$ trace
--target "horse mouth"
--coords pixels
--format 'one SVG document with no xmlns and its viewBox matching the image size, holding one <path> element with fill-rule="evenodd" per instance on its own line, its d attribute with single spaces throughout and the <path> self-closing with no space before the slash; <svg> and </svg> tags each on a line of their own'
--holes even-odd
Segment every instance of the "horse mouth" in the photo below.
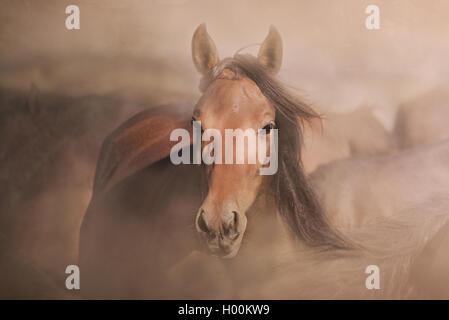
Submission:
<svg viewBox="0 0 449 320">
<path fill-rule="evenodd" d="M 216 243 L 212 244 L 207 242 L 206 249 L 211 256 L 222 259 L 231 259 L 235 257 L 236 257 L 240 250 L 241 244 L 240 246 L 240 241 L 236 240 L 238 241 L 230 245 L 226 245 L 224 246 Z"/>
<path fill-rule="evenodd" d="M 239 248 L 235 248 L 237 249 L 232 249 L 224 251 L 223 250 L 217 251 L 210 251 L 212 256 L 222 259 L 230 259 L 235 258 L 239 251 Z"/>
</svg>

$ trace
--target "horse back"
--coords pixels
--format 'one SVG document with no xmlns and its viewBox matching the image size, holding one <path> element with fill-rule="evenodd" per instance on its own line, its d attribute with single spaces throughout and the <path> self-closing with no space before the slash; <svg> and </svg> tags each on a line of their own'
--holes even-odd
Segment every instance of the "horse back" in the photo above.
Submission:
<svg viewBox="0 0 449 320">
<path fill-rule="evenodd" d="M 169 155 L 171 148 L 177 143 L 170 140 L 170 134 L 175 129 L 184 129 L 191 133 L 191 125 L 192 105 L 184 103 L 177 103 L 158 106 L 144 111 L 137 114 L 125 122 L 106 137 L 102 145 L 97 165 L 94 181 L 94 194 L 106 190 L 126 177 L 141 169 L 153 164 Z"/>
<path fill-rule="evenodd" d="M 173 143 L 169 139 L 171 131 L 176 128 L 184 128 L 189 131 L 191 113 L 182 105 L 167 105 L 148 110 L 138 114 L 127 121 L 105 139 L 97 165 L 93 195 L 83 220 L 80 232 L 79 255 L 79 262 L 84 281 L 82 296 L 97 298 L 128 298 L 147 297 L 162 298 L 165 292 L 160 287 L 168 287 L 164 275 L 169 267 L 196 248 L 197 244 L 193 225 L 195 214 L 202 201 L 202 171 L 199 165 L 175 165 L 170 162 L 169 154 Z"/>
</svg>

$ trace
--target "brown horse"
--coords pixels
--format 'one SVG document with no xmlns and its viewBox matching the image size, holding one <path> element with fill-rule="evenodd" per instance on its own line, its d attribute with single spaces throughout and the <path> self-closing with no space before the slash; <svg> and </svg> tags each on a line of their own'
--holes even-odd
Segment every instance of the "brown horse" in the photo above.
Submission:
<svg viewBox="0 0 449 320">
<path fill-rule="evenodd" d="M 170 105 L 154 108 L 135 116 L 107 137 L 103 144 L 96 172 L 93 197 L 83 221 L 80 238 L 80 263 L 85 272 L 85 293 L 90 296 L 121 296 L 122 292 L 116 278 L 128 279 L 125 286 L 138 295 L 161 277 L 156 274 L 198 246 L 196 234 L 184 232 L 195 222 L 196 229 L 213 254 L 228 258 L 234 257 L 239 250 L 248 224 L 263 212 L 274 218 L 278 212 L 292 239 L 296 239 L 307 246 L 327 248 L 342 248 L 347 246 L 342 236 L 330 227 L 322 210 L 307 182 L 301 166 L 301 126 L 303 122 L 317 118 L 317 114 L 300 99 L 291 93 L 275 76 L 280 69 L 282 57 L 282 40 L 273 26 L 262 44 L 257 58 L 240 54 L 220 61 L 214 44 L 204 25 L 200 25 L 193 36 L 192 51 L 194 64 L 203 77 L 200 87 L 203 94 L 194 108 L 184 104 Z M 169 140 L 170 132 L 177 127 L 192 130 L 189 119 L 201 121 L 203 129 L 214 128 L 222 132 L 226 129 L 266 129 L 268 140 L 272 129 L 279 129 L 278 149 L 279 167 L 276 174 L 267 177 L 259 174 L 260 164 L 173 165 L 169 160 L 170 149 L 174 143 Z M 150 270 L 152 275 L 143 281 L 137 275 L 139 271 Z M 274 227 L 266 231 L 273 234 Z"/>
<path fill-rule="evenodd" d="M 253 205 L 257 197 L 268 196 L 275 199 L 277 209 L 294 236 L 310 245 L 338 247 L 343 246 L 342 239 L 330 228 L 320 207 L 304 176 L 301 164 L 301 124 L 305 121 L 318 118 L 318 114 L 300 99 L 290 93 L 275 76 L 280 69 L 282 58 L 282 41 L 278 32 L 273 26 L 262 44 L 257 58 L 246 55 L 236 55 L 220 62 L 214 43 L 208 34 L 205 26 L 201 25 L 195 32 L 192 42 L 192 51 L 194 63 L 197 69 L 203 76 L 201 83 L 202 96 L 194 109 L 194 120 L 201 121 L 204 130 L 211 128 L 219 130 L 223 138 L 225 129 L 266 129 L 269 136 L 273 127 L 279 130 L 279 171 L 273 176 L 263 176 L 258 174 L 261 164 L 246 164 L 240 165 L 218 164 L 206 167 L 209 191 L 198 212 L 196 220 L 197 229 L 204 237 L 210 250 L 219 255 L 231 258 L 237 254 L 247 225 L 247 213 Z"/>
<path fill-rule="evenodd" d="M 377 263 L 387 270 L 389 279 L 395 279 L 396 271 L 407 270 L 398 278 L 400 298 L 408 293 L 408 272 L 411 260 L 446 220 L 447 214 L 439 208 L 423 230 L 421 221 L 430 218 L 420 210 L 405 213 L 400 226 L 388 220 L 372 225 L 349 237 L 343 236 L 330 225 L 302 170 L 301 157 L 301 129 L 304 122 L 318 118 L 317 114 L 299 98 L 291 93 L 275 76 L 281 66 L 282 44 L 279 32 L 272 26 L 256 57 L 239 55 L 220 61 L 214 43 L 202 24 L 195 32 L 192 43 L 193 62 L 203 77 L 200 88 L 203 93 L 196 106 L 177 104 L 156 107 L 136 115 L 108 136 L 103 144 L 96 172 L 93 196 L 83 221 L 80 237 L 80 267 L 83 275 L 82 294 L 88 297 L 205 298 L 280 297 L 279 290 L 289 289 L 289 297 L 364 297 L 363 271 L 367 264 Z M 170 141 L 170 132 L 181 127 L 192 132 L 192 119 L 200 122 L 204 131 L 212 128 L 222 132 L 226 129 L 265 129 L 266 140 L 278 129 L 278 171 L 269 177 L 259 175 L 260 164 L 173 165 L 169 158 L 174 142 Z M 215 256 L 235 259 L 217 259 L 211 255 L 197 255 L 198 248 L 204 247 Z M 308 289 L 327 280 L 314 294 L 304 290 L 298 295 L 298 288 Z M 413 215 L 418 217 L 411 219 L 413 227 L 401 224 Z M 193 153 L 190 142 L 180 151 Z M 348 284 L 347 292 L 339 295 L 342 285 Z M 391 242 L 395 243 L 394 250 L 387 250 Z M 368 251 L 360 250 L 357 243 L 361 243 Z M 392 286 L 385 296 L 392 297 Z M 282 274 L 289 274 L 288 280 Z"/>
</svg>

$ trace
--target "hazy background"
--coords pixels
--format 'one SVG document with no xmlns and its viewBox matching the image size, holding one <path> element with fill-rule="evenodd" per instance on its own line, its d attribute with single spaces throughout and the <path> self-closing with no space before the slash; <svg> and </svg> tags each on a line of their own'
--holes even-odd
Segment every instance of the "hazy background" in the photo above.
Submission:
<svg viewBox="0 0 449 320">
<path fill-rule="evenodd" d="M 191 62 L 190 43 L 193 32 L 200 23 L 205 22 L 221 56 L 229 56 L 245 45 L 262 42 L 271 23 L 280 31 L 284 44 L 284 60 L 279 77 L 296 87 L 318 108 L 342 113 L 363 106 L 375 106 L 380 110 L 378 114 L 388 128 L 391 124 L 397 105 L 439 86 L 445 86 L 449 78 L 448 1 L 389 0 L 385 1 L 342 0 L 286 1 L 242 0 L 213 1 L 209 0 L 166 0 L 140 1 L 134 0 L 82 1 L 44 0 L 38 1 L 0 0 L 0 210 L 0 297 L 61 297 L 64 293 L 65 266 L 76 263 L 78 232 L 81 220 L 89 200 L 95 163 L 102 140 L 118 124 L 138 111 L 155 104 L 177 100 L 195 101 L 199 96 L 197 88 L 199 78 Z M 72 4 L 78 5 L 81 13 L 81 29 L 70 31 L 65 28 L 65 7 Z M 380 6 L 380 30 L 369 31 L 365 27 L 365 9 L 370 3 Z M 257 52 L 257 46 L 244 51 L 251 53 Z"/>
<path fill-rule="evenodd" d="M 445 1 L 392 0 L 384 1 L 343 0 L 291 1 L 266 1 L 262 0 L 220 1 L 193 0 L 107 1 L 32 1 L 2 0 L 0 45 L 2 54 L 0 82 L 3 86 L 26 89 L 33 80 L 41 90 L 54 91 L 75 96 L 90 94 L 137 94 L 153 97 L 167 91 L 171 94 L 197 95 L 197 76 L 191 62 L 190 45 L 192 33 L 201 22 L 205 21 L 222 57 L 229 56 L 245 45 L 262 42 L 271 23 L 278 27 L 284 41 L 284 61 L 280 76 L 302 88 L 323 108 L 337 110 L 356 107 L 361 103 L 386 103 L 393 105 L 398 100 L 447 80 L 449 65 L 443 62 L 448 55 L 447 35 L 449 30 L 447 15 L 449 4 Z M 65 28 L 65 7 L 70 4 L 79 5 L 81 13 L 81 30 L 70 31 Z M 372 31 L 365 29 L 365 7 L 370 4 L 378 4 L 381 14 L 381 29 Z"/>
</svg>

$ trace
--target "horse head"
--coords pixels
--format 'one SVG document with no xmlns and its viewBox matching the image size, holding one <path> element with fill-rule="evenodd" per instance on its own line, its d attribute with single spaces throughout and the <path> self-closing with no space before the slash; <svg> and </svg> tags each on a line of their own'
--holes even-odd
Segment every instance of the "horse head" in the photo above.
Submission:
<svg viewBox="0 0 449 320">
<path fill-rule="evenodd" d="M 288 91 L 276 78 L 282 62 L 282 42 L 279 32 L 271 25 L 268 35 L 261 45 L 257 57 L 238 54 L 231 58 L 220 60 L 214 43 L 208 33 L 203 23 L 195 31 L 192 41 L 192 54 L 195 67 L 203 77 L 199 88 L 203 93 L 194 110 L 193 115 L 194 124 L 200 124 L 203 134 L 214 130 L 213 140 L 226 149 L 224 153 L 231 152 L 231 162 L 225 159 L 229 154 L 214 154 L 216 161 L 211 165 L 206 166 L 208 192 L 196 215 L 196 228 L 213 254 L 226 258 L 233 258 L 238 252 L 247 227 L 247 213 L 257 198 L 265 189 L 272 193 L 277 203 L 278 210 L 285 219 L 291 231 L 311 243 L 329 242 L 326 234 L 332 233 L 328 227 L 302 172 L 300 157 L 300 121 L 319 117 L 310 107 L 292 95 Z M 250 155 L 260 148 L 259 141 L 264 141 L 264 152 L 271 154 L 273 146 L 279 146 L 280 169 L 272 174 L 262 175 L 260 170 L 269 164 L 265 161 L 249 162 Z M 257 132 L 257 139 L 248 138 L 241 144 L 233 144 L 234 139 L 225 139 L 227 130 Z M 241 148 L 245 162 L 236 164 L 236 156 Z M 279 127 L 279 141 L 272 142 L 276 135 Z M 204 154 L 205 143 L 201 146 Z"/>
</svg>

